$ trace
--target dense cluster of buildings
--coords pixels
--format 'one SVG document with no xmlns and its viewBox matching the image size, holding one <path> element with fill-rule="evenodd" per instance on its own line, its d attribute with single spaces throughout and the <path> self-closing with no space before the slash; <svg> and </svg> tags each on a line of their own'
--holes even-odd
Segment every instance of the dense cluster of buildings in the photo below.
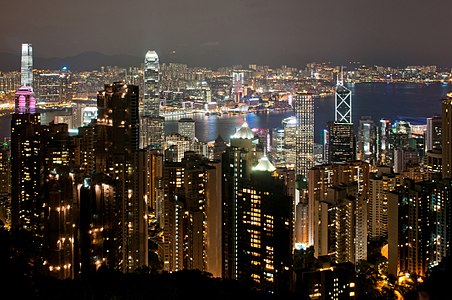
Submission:
<svg viewBox="0 0 452 300">
<path fill-rule="evenodd" d="M 452 94 L 442 101 L 442 115 L 429 117 L 426 126 L 411 120 L 377 120 L 362 116 L 356 134 L 352 120 L 352 93 L 344 83 L 344 72 L 336 72 L 335 97 L 335 119 L 329 122 L 321 146 L 314 143 L 314 102 L 320 92 L 301 86 L 287 91 L 287 106 L 294 110 L 294 117 L 282 120 L 282 129 L 252 130 L 245 121 L 227 141 L 220 137 L 210 144 L 196 140 L 194 119 L 181 118 L 178 123 L 178 133 L 164 136 L 165 119 L 161 112 L 183 80 L 186 65 L 160 64 L 156 51 L 146 52 L 142 70 L 134 70 L 143 80 L 128 73 L 129 83 L 123 80 L 107 83 L 97 92 L 95 109 L 74 112 L 71 125 L 64 121 L 41 124 L 38 101 L 54 101 L 34 93 L 31 51 L 31 45 L 24 44 L 20 87 L 16 87 L 10 137 L 0 148 L 0 213 L 2 225 L 13 232 L 30 232 L 29 244 L 45 272 L 60 279 L 83 277 L 104 265 L 113 270 L 130 272 L 144 266 L 167 272 L 195 269 L 211 273 L 215 277 L 240 280 L 259 290 L 278 293 L 301 288 L 312 298 L 324 299 L 353 298 L 356 292 L 356 264 L 368 259 L 370 241 L 380 241 L 387 249 L 386 275 L 397 277 L 408 274 L 421 278 L 450 253 L 452 210 L 451 206 L 452 138 Z M 248 71 L 234 71 L 223 87 L 234 107 L 253 98 L 260 81 L 256 74 L 269 71 L 252 65 Z M 199 86 L 200 103 L 208 106 L 219 94 L 215 85 L 226 78 L 209 71 L 219 81 Z M 66 77 L 60 73 L 57 80 L 60 84 L 55 101 L 66 102 Z M 39 88 L 51 89 L 51 75 L 39 74 Z M 294 268 L 294 254 L 297 250 L 304 254 L 302 267 Z M 292 69 L 284 68 L 276 76 L 295 76 Z"/>
</svg>

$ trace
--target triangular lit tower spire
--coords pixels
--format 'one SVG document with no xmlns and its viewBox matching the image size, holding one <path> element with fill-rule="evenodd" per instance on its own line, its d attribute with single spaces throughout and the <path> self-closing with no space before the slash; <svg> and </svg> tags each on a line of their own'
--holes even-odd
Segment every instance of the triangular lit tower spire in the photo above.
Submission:
<svg viewBox="0 0 452 300">
<path fill-rule="evenodd" d="M 352 123 L 352 93 L 349 89 L 344 86 L 343 67 L 341 67 L 341 71 L 338 75 L 335 93 L 335 122 L 346 123 Z"/>
</svg>

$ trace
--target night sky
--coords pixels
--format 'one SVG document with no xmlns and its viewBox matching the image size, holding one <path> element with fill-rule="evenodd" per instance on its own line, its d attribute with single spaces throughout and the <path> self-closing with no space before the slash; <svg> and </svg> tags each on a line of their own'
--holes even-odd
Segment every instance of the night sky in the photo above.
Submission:
<svg viewBox="0 0 452 300">
<path fill-rule="evenodd" d="M 177 61 L 195 65 L 215 66 L 243 63 L 301 66 L 310 61 L 330 61 L 340 63 L 359 61 L 364 63 L 400 66 L 408 64 L 436 64 L 442 66 L 452 66 L 452 54 L 451 21 L 452 1 L 444 0 L 344 0 L 340 1 L 326 0 L 133 0 L 126 1 L 104 0 L 4 0 L 2 4 L 2 14 L 0 20 L 0 52 L 19 54 L 21 43 L 33 43 L 34 55 L 42 58 L 74 56 L 83 52 L 92 51 L 107 54 L 126 54 L 143 58 L 148 49 L 155 49 L 163 61 Z"/>
</svg>

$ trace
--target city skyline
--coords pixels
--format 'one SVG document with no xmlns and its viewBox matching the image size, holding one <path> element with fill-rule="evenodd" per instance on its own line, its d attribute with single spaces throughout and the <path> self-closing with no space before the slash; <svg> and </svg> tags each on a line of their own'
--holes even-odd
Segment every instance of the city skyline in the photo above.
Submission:
<svg viewBox="0 0 452 300">
<path fill-rule="evenodd" d="M 263 296 L 248 296 L 254 299 L 432 299 L 452 281 L 452 69 L 452 43 L 441 34 L 449 28 L 447 12 L 452 4 L 414 0 L 367 2 L 355 0 L 310 2 L 293 0 L 169 1 L 132 0 L 127 3 L 81 0 L 75 3 L 9 2 L 2 7 L 9 13 L 0 20 L 0 191 L 0 268 L 5 276 L 6 294 L 15 291 L 19 298 L 75 298 L 115 297 L 117 288 L 124 298 L 142 298 L 138 282 L 172 281 L 167 288 L 163 284 L 145 291 L 146 297 L 158 297 L 169 290 L 177 300 L 181 288 L 206 294 L 213 287 L 218 289 L 213 298 L 227 299 L 220 294 L 238 284 Z M 199 272 L 179 288 L 171 275 L 183 276 L 191 271 Z M 117 278 L 133 278 L 132 290 L 122 288 Z M 228 288 L 210 284 L 205 279 L 214 279 Z"/>
<path fill-rule="evenodd" d="M 426 64 L 448 65 L 451 57 L 447 50 L 452 46 L 442 35 L 450 26 L 447 22 L 447 13 L 452 7 L 452 3 L 443 3 L 436 5 L 421 1 L 402 1 L 374 4 L 353 0 L 347 0 L 340 3 L 316 2 L 306 3 L 290 0 L 279 2 L 246 1 L 218 2 L 199 0 L 188 3 L 177 0 L 170 3 L 135 1 L 131 4 L 134 16 L 127 21 L 106 25 L 96 23 L 99 10 L 106 15 L 123 15 L 122 6 L 108 5 L 103 1 L 88 4 L 84 1 L 62 5 L 48 5 L 44 3 L 19 3 L 11 1 L 5 3 L 4 9 L 9 12 L 0 22 L 0 53 L 16 53 L 17 44 L 26 42 L 34 45 L 36 57 L 44 59 L 75 56 L 85 52 L 95 52 L 113 55 L 143 56 L 148 49 L 155 49 L 163 61 L 185 62 L 191 65 L 201 65 L 212 66 L 250 63 L 278 65 L 301 65 L 309 61 L 330 61 L 341 63 L 352 61 L 360 61 L 364 63 L 394 65 L 419 63 Z M 116 43 L 114 36 L 109 37 L 111 32 L 128 34 L 128 43 Z M 25 8 L 34 12 L 32 18 L 23 18 L 17 23 L 17 13 Z M 6 26 L 15 23 L 14 27 Z"/>
</svg>

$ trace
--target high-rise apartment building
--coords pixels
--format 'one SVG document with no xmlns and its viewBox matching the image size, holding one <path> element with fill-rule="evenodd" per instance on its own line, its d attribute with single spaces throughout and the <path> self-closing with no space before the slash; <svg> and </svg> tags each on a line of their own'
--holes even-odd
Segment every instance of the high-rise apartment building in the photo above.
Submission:
<svg viewBox="0 0 452 300">
<path fill-rule="evenodd" d="M 238 190 L 237 215 L 238 224 L 236 233 L 237 237 L 237 280 L 244 282 L 257 289 L 272 293 L 282 293 L 288 291 L 291 281 L 292 263 L 293 207 L 292 198 L 288 195 L 284 180 L 279 179 L 274 167 L 264 155 L 259 161 L 258 165 L 254 167 L 249 179 L 241 182 Z"/>
<path fill-rule="evenodd" d="M 377 173 L 371 173 L 369 183 L 369 203 L 368 207 L 369 223 L 369 240 L 378 240 L 387 239 L 388 235 L 388 194 L 396 189 L 401 184 L 402 176 L 399 174 L 393 174 L 391 167 L 385 166 L 379 166 Z"/>
<path fill-rule="evenodd" d="M 309 193 L 308 214 L 308 223 L 309 245 L 314 245 L 315 256 L 332 255 L 337 263 L 348 261 L 354 263 L 367 257 L 367 204 L 369 192 L 369 164 L 362 161 L 354 161 L 337 164 L 318 165 L 310 169 L 308 179 Z"/>
<path fill-rule="evenodd" d="M 148 259 L 147 253 L 148 245 L 147 237 L 148 233 L 146 219 L 147 213 L 143 191 L 139 187 L 139 159 L 139 93 L 138 86 L 128 85 L 123 82 L 115 82 L 111 84 L 106 84 L 103 91 L 99 92 L 97 96 L 98 112 L 98 119 L 95 127 L 96 143 L 95 147 L 96 171 L 107 175 L 114 181 L 116 208 L 117 217 L 110 226 L 115 229 L 112 233 L 116 243 L 111 251 L 115 251 L 117 260 L 106 262 L 111 268 L 124 271 L 132 271 L 143 265 L 147 265 Z"/>
<path fill-rule="evenodd" d="M 182 162 L 167 162 L 164 168 L 162 181 L 163 197 L 163 233 L 162 258 L 164 265 L 164 270 L 170 271 L 189 270 L 195 269 L 213 273 L 216 277 L 221 276 L 221 180 L 219 163 L 211 163 L 207 159 L 188 151 Z"/>
<path fill-rule="evenodd" d="M 442 127 L 441 131 L 442 141 L 442 174 L 443 178 L 452 178 L 452 93 L 448 93 L 446 98 L 442 100 Z"/>
<path fill-rule="evenodd" d="M 252 167 L 257 164 L 258 153 L 255 142 L 257 139 L 245 121 L 242 125 L 230 139 L 230 146 L 223 155 L 222 160 L 223 183 L 222 184 L 223 210 L 223 222 L 225 230 L 222 231 L 223 245 L 223 278 L 237 279 L 239 275 L 238 270 L 238 233 L 239 220 L 238 211 L 239 200 L 238 192 L 242 181 L 250 178 Z"/>
<path fill-rule="evenodd" d="M 452 186 L 450 180 L 430 181 L 417 182 L 411 179 L 404 179 L 403 184 L 389 196 L 388 216 L 389 238 L 389 262 L 388 267 L 389 273 L 396 276 L 401 273 L 408 273 L 412 275 L 425 276 L 430 269 L 438 264 L 451 253 L 450 243 L 452 236 L 450 231 L 452 214 L 450 209 L 452 193 Z"/>
</svg>

